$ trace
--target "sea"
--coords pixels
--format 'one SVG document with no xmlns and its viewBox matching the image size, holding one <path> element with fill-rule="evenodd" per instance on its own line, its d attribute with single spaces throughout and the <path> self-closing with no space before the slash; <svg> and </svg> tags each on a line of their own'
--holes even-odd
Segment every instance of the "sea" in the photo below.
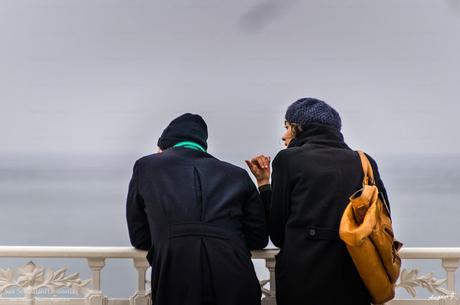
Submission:
<svg viewBox="0 0 460 305">
<path fill-rule="evenodd" d="M 5 155 L 0 160 L 0 245 L 53 246 L 130 246 L 125 215 L 125 200 L 134 161 L 139 156 L 129 155 Z M 372 156 L 378 161 L 380 172 L 388 193 L 396 238 L 407 247 L 460 247 L 460 155 L 416 155 L 392 155 Z M 127 298 L 135 292 L 137 276 L 131 260 L 108 259 L 102 273 L 102 291 L 111 298 Z M 82 279 L 91 279 L 91 273 L 84 259 L 32 259 L 35 264 L 55 270 L 66 267 L 68 275 L 77 271 Z M 403 267 L 407 269 L 418 269 L 419 276 L 432 272 L 437 279 L 446 277 L 439 260 L 414 260 L 404 262 Z M 0 269 L 15 268 L 26 264 L 30 259 L 0 258 Z M 262 260 L 254 262 L 259 278 L 269 278 Z M 226 160 L 243 167 L 245 156 L 235 155 Z M 418 288 L 417 297 L 428 297 L 432 294 Z M 409 297 L 403 289 L 398 289 L 398 297 Z M 459 292 L 460 284 L 456 284 Z"/>
</svg>

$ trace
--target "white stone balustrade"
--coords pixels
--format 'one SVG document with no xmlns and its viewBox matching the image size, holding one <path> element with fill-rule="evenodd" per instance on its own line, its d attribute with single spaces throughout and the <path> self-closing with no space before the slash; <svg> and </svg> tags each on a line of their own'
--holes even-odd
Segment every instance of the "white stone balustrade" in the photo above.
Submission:
<svg viewBox="0 0 460 305">
<path fill-rule="evenodd" d="M 0 246 L 0 258 L 21 258 L 32 259 L 45 258 L 86 259 L 92 274 L 91 279 L 82 280 L 77 273 L 66 274 L 68 269 L 64 268 L 55 271 L 37 265 L 31 261 L 18 269 L 0 268 L 0 305 L 64 304 L 69 305 L 147 305 L 151 304 L 149 283 L 146 274 L 149 265 L 145 258 L 146 252 L 127 247 L 56 247 L 26 246 Z M 395 299 L 386 305 L 422 305 L 426 304 L 451 305 L 460 305 L 460 301 L 455 296 L 455 277 L 460 261 L 460 248 L 403 248 L 400 253 L 403 260 L 418 260 L 431 259 L 440 260 L 442 266 L 446 271 L 446 279 L 435 279 L 431 273 L 418 274 L 418 270 L 403 270 L 398 285 L 398 289 L 405 289 L 415 298 L 409 299 Z M 101 291 L 102 271 L 107 259 L 127 259 L 132 261 L 138 275 L 136 292 L 132 296 L 125 299 L 110 299 Z M 274 273 L 276 249 L 267 249 L 253 252 L 253 260 L 265 260 L 265 265 L 269 272 L 269 278 L 261 280 L 263 296 L 262 305 L 275 305 L 275 294 Z M 42 297 L 35 295 L 38 289 L 46 289 L 53 294 L 61 289 L 71 289 L 79 294 L 79 297 L 72 298 Z M 427 289 L 435 296 L 428 299 L 416 299 L 416 290 Z M 23 292 L 23 297 L 8 297 L 5 292 L 13 288 Z"/>
</svg>

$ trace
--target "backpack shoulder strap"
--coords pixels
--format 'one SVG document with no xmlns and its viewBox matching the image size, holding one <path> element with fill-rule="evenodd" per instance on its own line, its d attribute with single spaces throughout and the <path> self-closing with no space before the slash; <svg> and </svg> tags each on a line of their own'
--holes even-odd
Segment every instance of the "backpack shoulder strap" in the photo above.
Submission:
<svg viewBox="0 0 460 305">
<path fill-rule="evenodd" d="M 370 163 L 370 162 L 363 151 L 358 150 L 357 152 L 358 152 L 361 162 L 363 170 L 364 176 L 363 181 L 363 185 L 374 185 L 375 183 L 372 166 Z"/>
</svg>

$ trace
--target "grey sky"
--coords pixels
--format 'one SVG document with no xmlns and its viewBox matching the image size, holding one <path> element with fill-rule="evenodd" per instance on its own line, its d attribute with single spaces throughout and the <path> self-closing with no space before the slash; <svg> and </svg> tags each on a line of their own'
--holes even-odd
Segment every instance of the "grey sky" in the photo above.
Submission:
<svg viewBox="0 0 460 305">
<path fill-rule="evenodd" d="M 430 0 L 315 0 L 234 0 L 230 1 L 200 0 L 147 1 L 143 0 L 1 0 L 0 8 L 0 154 L 31 153 L 91 153 L 143 154 L 152 150 L 159 132 L 175 116 L 184 112 L 201 113 L 210 127 L 211 151 L 221 155 L 263 152 L 273 153 L 281 148 L 280 137 L 285 108 L 298 97 L 309 96 L 321 98 L 333 105 L 342 115 L 345 136 L 349 144 L 378 154 L 419 153 L 460 153 L 457 131 L 459 127 L 460 8 L 457 0 L 434 1 Z"/>
</svg>

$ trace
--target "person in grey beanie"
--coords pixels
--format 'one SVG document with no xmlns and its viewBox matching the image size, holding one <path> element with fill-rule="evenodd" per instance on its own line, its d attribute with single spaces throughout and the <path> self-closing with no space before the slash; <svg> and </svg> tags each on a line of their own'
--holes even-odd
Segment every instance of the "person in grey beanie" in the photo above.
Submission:
<svg viewBox="0 0 460 305">
<path fill-rule="evenodd" d="M 314 98 L 302 98 L 290 105 L 285 113 L 285 124 L 286 130 L 282 137 L 286 148 L 278 153 L 272 162 L 272 174 L 270 170 L 270 157 L 261 155 L 245 161 L 256 178 L 265 207 L 271 240 L 280 250 L 276 258 L 276 295 L 277 305 L 338 305 L 371 305 L 371 298 L 353 263 L 344 243 L 340 240 L 338 231 L 341 218 L 351 195 L 362 187 L 363 173 L 359 156 L 345 142 L 341 132 L 342 122 L 339 113 L 325 102 Z M 374 160 L 368 156 L 373 167 L 376 183 L 388 203 L 388 197 Z"/>
</svg>

